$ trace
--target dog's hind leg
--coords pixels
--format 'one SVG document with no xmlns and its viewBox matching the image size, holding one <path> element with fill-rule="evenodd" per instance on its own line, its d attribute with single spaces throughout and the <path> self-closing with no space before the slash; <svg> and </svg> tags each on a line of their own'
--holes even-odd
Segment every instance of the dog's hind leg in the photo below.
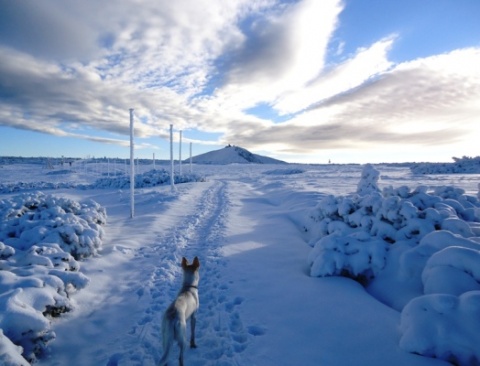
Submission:
<svg viewBox="0 0 480 366">
<path fill-rule="evenodd" d="M 186 344 L 186 321 L 184 317 L 180 317 L 176 325 L 176 339 L 178 343 L 180 349 L 179 360 L 179 365 L 182 366 L 184 365 L 184 352 Z"/>
<path fill-rule="evenodd" d="M 196 313 L 194 312 L 191 316 L 190 320 L 191 324 L 191 330 L 190 347 L 193 348 L 197 348 L 195 341 L 195 336 L 196 318 Z"/>
</svg>

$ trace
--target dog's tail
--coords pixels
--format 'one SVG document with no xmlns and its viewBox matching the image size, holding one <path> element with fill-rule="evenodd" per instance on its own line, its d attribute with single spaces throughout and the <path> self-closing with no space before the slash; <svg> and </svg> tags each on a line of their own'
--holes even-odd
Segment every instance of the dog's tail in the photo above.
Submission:
<svg viewBox="0 0 480 366">
<path fill-rule="evenodd" d="M 170 307 L 165 313 L 162 320 L 162 330 L 163 352 L 164 352 L 160 361 L 160 366 L 168 365 L 167 363 L 171 348 L 173 343 L 176 338 L 176 327 L 177 329 L 176 323 L 178 323 L 176 313 L 174 308 Z"/>
<path fill-rule="evenodd" d="M 180 358 L 183 362 L 183 352 L 186 346 L 186 322 L 184 318 L 181 318 L 175 307 L 176 306 L 170 306 L 165 313 L 162 322 L 162 330 L 163 352 L 164 352 L 160 361 L 160 366 L 163 366 L 167 364 L 168 358 L 174 341 L 177 341 L 180 348 Z"/>
</svg>

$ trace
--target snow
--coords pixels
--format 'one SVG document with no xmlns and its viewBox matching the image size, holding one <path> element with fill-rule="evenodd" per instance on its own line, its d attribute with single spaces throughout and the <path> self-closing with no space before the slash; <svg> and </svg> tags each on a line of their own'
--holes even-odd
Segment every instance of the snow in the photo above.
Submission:
<svg viewBox="0 0 480 366">
<path fill-rule="evenodd" d="M 193 165 L 194 174 L 179 177 L 176 191 L 172 192 L 166 172 L 146 166 L 136 178 L 135 217 L 129 217 L 129 196 L 122 173 L 105 175 L 111 168 L 85 169 L 85 162 L 76 161 L 59 175 L 32 161 L 4 160 L 1 178 L 0 209 L 0 364 L 27 365 L 33 361 L 39 365 L 156 365 L 162 355 L 160 326 L 162 314 L 179 289 L 181 278 L 180 259 L 198 256 L 201 263 L 199 291 L 200 303 L 197 325 L 197 349 L 185 352 L 186 365 L 348 365 L 353 364 L 390 365 L 479 365 L 480 330 L 480 205 L 478 199 L 478 174 L 415 175 L 408 166 L 290 165 L 281 168 L 267 164 Z"/>
</svg>

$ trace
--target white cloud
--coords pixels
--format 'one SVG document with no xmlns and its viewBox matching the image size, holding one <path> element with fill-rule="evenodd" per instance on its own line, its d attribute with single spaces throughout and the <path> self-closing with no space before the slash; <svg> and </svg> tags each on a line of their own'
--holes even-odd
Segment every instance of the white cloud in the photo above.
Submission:
<svg viewBox="0 0 480 366">
<path fill-rule="evenodd" d="M 371 82 L 365 83 L 349 92 L 331 98 L 285 123 L 260 127 L 254 131 L 236 132 L 237 144 L 258 148 L 271 148 L 283 144 L 282 150 L 277 152 L 314 153 L 343 149 L 366 150 L 373 148 L 379 150 L 432 148 L 448 145 L 462 147 L 464 151 L 474 152 L 480 136 L 477 117 L 480 113 L 480 66 L 480 49 L 471 48 L 403 63 L 383 73 L 381 77 Z"/>
<path fill-rule="evenodd" d="M 283 114 L 290 114 L 295 113 L 308 107 L 315 103 L 319 103 L 329 98 L 353 89 L 363 84 L 372 78 L 377 76 L 389 69 L 393 64 L 387 59 L 387 54 L 393 43 L 394 38 L 389 38 L 377 42 L 367 49 L 360 49 L 355 56 L 325 73 L 310 83 L 290 92 L 284 94 L 277 100 L 273 107 Z"/>
<path fill-rule="evenodd" d="M 249 37 L 245 37 L 243 42 L 230 58 L 230 67 L 227 78 L 227 84 L 218 90 L 216 94 L 216 101 L 220 107 L 239 110 L 246 109 L 262 102 L 272 103 L 283 94 L 302 87 L 319 75 L 324 66 L 327 46 L 338 21 L 338 16 L 342 9 L 342 2 L 338 0 L 319 1 L 311 0 L 304 0 L 281 9 L 279 14 L 266 16 L 262 19 L 255 21 L 251 26 Z"/>
</svg>

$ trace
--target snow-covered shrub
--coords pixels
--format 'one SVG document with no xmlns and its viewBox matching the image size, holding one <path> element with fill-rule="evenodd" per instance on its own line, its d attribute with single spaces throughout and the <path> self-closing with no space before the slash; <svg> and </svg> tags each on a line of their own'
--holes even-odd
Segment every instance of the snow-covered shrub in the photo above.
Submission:
<svg viewBox="0 0 480 366">
<path fill-rule="evenodd" d="M 463 190 L 452 187 L 439 187 L 429 193 L 427 187 L 421 186 L 413 190 L 405 186 L 395 189 L 387 186 L 380 194 L 377 183 L 379 173 L 370 165 L 366 165 L 362 173 L 362 177 L 358 185 L 357 193 L 347 197 L 324 196 L 310 215 L 313 222 L 308 226 L 311 237 L 310 243 L 314 248 L 308 258 L 312 276 L 345 275 L 364 280 L 375 277 L 384 266 L 389 248 L 397 242 L 411 242 L 410 246 L 413 247 L 420 243 L 422 239 L 431 233 L 442 229 L 465 238 L 476 236 L 468 223 L 480 221 L 478 215 L 480 204 L 475 197 L 465 195 Z M 359 263 L 364 264 L 360 268 Z M 421 273 L 422 267 L 417 274 Z"/>
<path fill-rule="evenodd" d="M 400 328 L 402 335 L 400 341 L 400 347 L 406 351 L 420 354 L 425 356 L 439 358 L 461 366 L 480 365 L 480 291 L 471 291 L 458 296 L 447 294 L 435 294 L 418 297 L 412 300 L 402 311 Z"/>
<path fill-rule="evenodd" d="M 0 326 L 1 336 L 21 347 L 25 359 L 32 361 L 42 352 L 48 342 L 55 338 L 55 333 L 51 330 L 49 317 L 55 317 L 74 308 L 69 295 L 88 285 L 88 278 L 79 271 L 80 266 L 77 259 L 95 255 L 102 244 L 103 227 L 106 221 L 106 210 L 93 201 L 79 202 L 38 192 L 33 192 L 0 201 Z M 8 355 L 0 356 L 0 360 L 15 360 L 17 356 L 14 351 L 21 349 L 8 347 Z M 2 342 L 7 347 L 8 341 Z"/>
<path fill-rule="evenodd" d="M 9 193 L 25 191 L 38 190 L 71 189 L 75 188 L 80 189 L 126 189 L 130 187 L 130 177 L 127 175 L 110 174 L 110 176 L 97 179 L 93 184 L 77 184 L 73 182 L 61 182 L 57 183 L 45 182 L 30 182 L 0 183 L 0 193 Z M 163 169 L 158 170 L 153 170 L 140 174 L 135 175 L 135 188 L 139 188 L 152 187 L 170 183 L 170 173 Z M 206 182 L 206 177 L 194 173 L 174 174 L 174 184 L 193 182 Z"/>
<path fill-rule="evenodd" d="M 311 276 L 338 276 L 343 275 L 360 279 L 368 279 L 376 275 L 386 265 L 386 253 L 389 245 L 382 240 L 371 240 L 371 238 L 365 231 L 344 236 L 331 235 L 323 237 L 311 252 L 308 259 L 311 266 Z"/>
<path fill-rule="evenodd" d="M 432 255 L 428 260 L 422 273 L 422 279 L 425 294 L 432 294 L 439 293 L 450 294 L 458 296 L 465 292 L 476 290 L 480 291 L 480 245 L 478 245 L 478 250 L 461 247 L 453 246 L 448 247 Z"/>
<path fill-rule="evenodd" d="M 0 241 L 0 260 L 6 259 L 10 257 L 15 254 L 15 249 L 7 245 Z M 1 266 L 0 269 L 1 271 Z"/>
<path fill-rule="evenodd" d="M 357 193 L 361 196 L 374 192 L 379 192 L 380 190 L 377 184 L 379 176 L 379 172 L 370 164 L 366 164 L 362 171 L 361 178 L 357 187 Z"/>
<path fill-rule="evenodd" d="M 0 183 L 0 193 L 11 193 L 30 190 L 49 190 L 70 188 L 74 188 L 77 186 L 73 183 L 67 182 L 54 183 L 48 182 L 16 182 L 14 183 Z"/>
<path fill-rule="evenodd" d="M 23 351 L 22 347 L 16 345 L 12 343 L 10 339 L 4 335 L 2 329 L 0 329 L 0 364 L 6 366 L 29 366 L 29 364 L 22 355 L 21 355 Z"/>
<path fill-rule="evenodd" d="M 159 170 L 153 170 L 140 174 L 135 175 L 135 188 L 139 188 L 152 187 L 164 184 L 170 184 L 170 173 L 163 169 Z M 122 176 L 120 177 L 107 177 L 98 179 L 93 185 L 83 187 L 88 189 L 95 188 L 112 188 L 127 189 L 130 185 L 130 176 Z M 184 174 L 174 174 L 174 184 L 192 182 L 201 182 L 205 181 L 205 177 L 192 173 L 188 173 Z"/>
<path fill-rule="evenodd" d="M 372 166 L 366 165 L 356 193 L 346 197 L 324 196 L 310 215 L 311 223 L 306 226 L 310 234 L 310 244 L 314 247 L 307 258 L 312 276 L 345 276 L 353 278 L 364 284 L 369 292 L 385 303 L 402 312 L 402 348 L 408 351 L 443 359 L 462 365 L 480 365 L 480 277 L 480 249 L 479 224 L 480 201 L 475 197 L 466 195 L 464 190 L 453 187 L 438 187 L 432 190 L 422 185 L 412 190 L 405 186 L 398 188 L 386 187 L 380 194 L 377 184 L 378 175 Z"/>
<path fill-rule="evenodd" d="M 49 295 L 54 295 L 49 291 L 41 288 L 30 287 L 26 288 L 17 288 L 6 292 L 0 295 L 0 329 L 3 329 L 4 334 L 15 344 L 21 346 L 23 350 L 23 356 L 30 361 L 34 360 L 36 355 L 42 352 L 48 342 L 55 338 L 55 334 L 51 329 L 49 320 L 44 316 L 40 310 L 36 309 L 34 305 L 41 306 L 49 302 Z M 39 303 L 31 304 L 35 301 Z"/>
<path fill-rule="evenodd" d="M 57 243 L 65 251 L 73 255 L 76 259 L 95 255 L 100 247 L 103 234 L 102 225 L 106 223 L 106 213 L 104 208 L 92 201 L 81 203 L 65 198 L 46 195 L 41 192 L 33 192 L 14 197 L 9 200 L 0 200 L 0 240 L 16 249 L 27 250 L 33 246 L 42 243 Z"/>
<path fill-rule="evenodd" d="M 438 231 L 434 231 L 425 236 L 418 244 L 413 246 L 409 249 L 403 251 L 399 257 L 399 271 L 401 276 L 415 279 L 419 281 L 421 280 L 422 274 L 429 259 L 436 253 L 450 247 L 455 247 L 466 248 L 476 250 L 480 250 L 480 238 L 466 238 L 449 231 L 440 230 Z"/>
<path fill-rule="evenodd" d="M 480 156 L 474 157 L 468 157 L 464 156 L 460 158 L 453 157 L 454 163 L 421 163 L 410 166 L 411 171 L 415 174 L 457 174 L 455 173 L 480 174 Z"/>
</svg>

